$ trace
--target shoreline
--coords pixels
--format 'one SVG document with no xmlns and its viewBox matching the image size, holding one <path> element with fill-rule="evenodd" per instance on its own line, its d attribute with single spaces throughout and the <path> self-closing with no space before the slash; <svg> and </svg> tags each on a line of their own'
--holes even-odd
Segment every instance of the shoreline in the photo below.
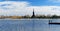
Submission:
<svg viewBox="0 0 60 31">
<path fill-rule="evenodd" d="M 1 19 L 60 19 L 60 18 L 0 18 Z"/>
</svg>

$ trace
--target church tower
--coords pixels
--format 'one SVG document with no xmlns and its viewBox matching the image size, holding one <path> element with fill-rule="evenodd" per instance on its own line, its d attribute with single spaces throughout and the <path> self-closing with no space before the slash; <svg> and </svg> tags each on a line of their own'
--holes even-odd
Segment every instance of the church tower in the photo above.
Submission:
<svg viewBox="0 0 60 31">
<path fill-rule="evenodd" d="M 35 18 L 35 15 L 34 10 L 33 8 L 33 13 L 31 18 Z"/>
</svg>

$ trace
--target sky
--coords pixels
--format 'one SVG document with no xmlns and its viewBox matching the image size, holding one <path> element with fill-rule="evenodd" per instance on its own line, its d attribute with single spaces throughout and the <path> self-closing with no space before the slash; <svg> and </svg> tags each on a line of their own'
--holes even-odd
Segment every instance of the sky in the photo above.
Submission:
<svg viewBox="0 0 60 31">
<path fill-rule="evenodd" d="M 5 15 L 6 16 L 17 15 L 21 16 L 28 15 L 32 15 L 32 12 L 34 8 L 35 15 L 56 15 L 54 14 L 59 15 L 60 15 L 60 0 L 0 0 L 0 15 Z"/>
</svg>

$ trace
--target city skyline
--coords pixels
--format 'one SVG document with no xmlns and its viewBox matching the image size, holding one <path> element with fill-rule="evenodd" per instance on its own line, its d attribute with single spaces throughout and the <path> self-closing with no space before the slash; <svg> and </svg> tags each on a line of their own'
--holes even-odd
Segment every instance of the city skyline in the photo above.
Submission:
<svg viewBox="0 0 60 31">
<path fill-rule="evenodd" d="M 60 15 L 59 12 L 60 14 L 60 0 L 7 0 L 9 1 L 5 0 L 0 0 L 0 15 L 10 15 L 8 16 L 13 15 L 32 15 L 33 10 L 34 8 L 35 14 L 37 14 L 42 15 L 40 14 L 45 15 L 51 14 L 52 15 L 57 14 L 55 15 Z"/>
</svg>

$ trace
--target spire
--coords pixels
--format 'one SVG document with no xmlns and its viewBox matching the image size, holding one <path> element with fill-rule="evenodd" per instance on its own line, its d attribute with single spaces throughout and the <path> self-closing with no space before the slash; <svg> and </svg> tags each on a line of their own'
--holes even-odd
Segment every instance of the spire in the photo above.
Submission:
<svg viewBox="0 0 60 31">
<path fill-rule="evenodd" d="M 32 18 L 35 18 L 35 15 L 34 10 L 33 8 Z"/>
<path fill-rule="evenodd" d="M 34 9 L 33 10 L 33 16 L 35 16 Z"/>
</svg>

